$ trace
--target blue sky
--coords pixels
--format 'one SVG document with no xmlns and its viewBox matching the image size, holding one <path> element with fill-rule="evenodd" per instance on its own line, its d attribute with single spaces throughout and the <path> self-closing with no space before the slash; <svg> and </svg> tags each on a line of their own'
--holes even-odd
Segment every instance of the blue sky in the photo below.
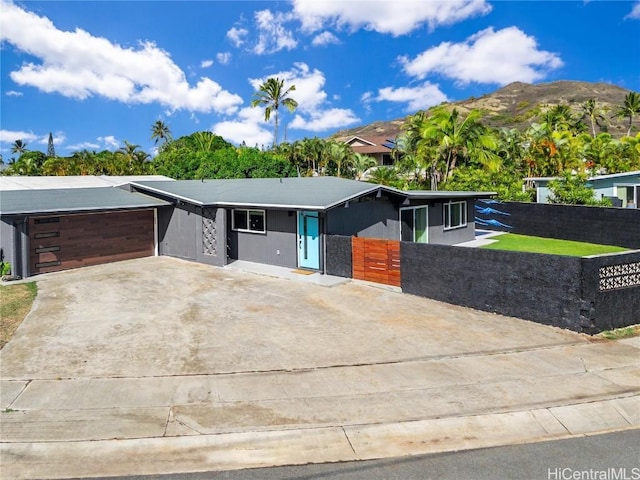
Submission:
<svg viewBox="0 0 640 480">
<path fill-rule="evenodd" d="M 53 133 L 57 155 L 68 155 L 77 150 L 117 149 L 127 140 L 154 154 L 151 126 L 157 119 L 168 123 L 175 138 L 208 129 L 235 143 L 270 145 L 273 134 L 273 125 L 264 121 L 262 109 L 249 107 L 254 93 L 266 77 L 277 76 L 296 87 L 297 112 L 281 114 L 281 130 L 290 141 L 308 136 L 326 137 L 339 129 L 398 118 L 436 104 L 482 95 L 514 81 L 537 83 L 561 80 L 607 82 L 640 92 L 640 1 L 549 1 L 431 0 L 155 1 L 44 1 L 10 2 L 0 0 L 1 80 L 0 150 L 6 162 L 11 156 L 10 145 L 18 138 L 26 142 L 29 149 L 46 151 L 49 132 Z"/>
</svg>

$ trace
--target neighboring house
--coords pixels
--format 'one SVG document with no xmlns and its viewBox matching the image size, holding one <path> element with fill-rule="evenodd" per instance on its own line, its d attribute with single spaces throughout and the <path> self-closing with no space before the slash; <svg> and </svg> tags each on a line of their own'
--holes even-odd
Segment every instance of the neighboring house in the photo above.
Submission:
<svg viewBox="0 0 640 480">
<path fill-rule="evenodd" d="M 287 267 L 325 271 L 326 259 L 325 235 L 343 235 L 452 245 L 475 239 L 474 200 L 493 196 L 490 192 L 404 191 L 384 186 L 332 177 L 162 181 L 133 181 L 119 188 L 94 188 L 0 191 L 1 244 L 5 257 L 14 267 L 14 274 L 23 276 L 140 256 L 165 255 L 221 266 L 236 259 Z"/>
<path fill-rule="evenodd" d="M 355 136 L 344 142 L 351 147 L 354 152 L 370 156 L 376 160 L 378 166 L 390 166 L 394 164 L 394 160 L 392 156 L 392 151 L 394 147 L 394 141 L 383 136 L 373 137 Z"/>
<path fill-rule="evenodd" d="M 588 184 L 594 189 L 594 198 L 599 199 L 606 197 L 611 198 L 615 206 L 626 208 L 638 208 L 638 204 L 640 200 L 640 171 L 633 171 L 631 172 L 593 176 L 588 178 Z M 559 177 L 531 177 L 523 179 L 526 182 L 531 182 L 536 190 L 536 203 L 549 203 L 550 190 L 548 185 L 550 181 L 559 179 Z"/>
</svg>

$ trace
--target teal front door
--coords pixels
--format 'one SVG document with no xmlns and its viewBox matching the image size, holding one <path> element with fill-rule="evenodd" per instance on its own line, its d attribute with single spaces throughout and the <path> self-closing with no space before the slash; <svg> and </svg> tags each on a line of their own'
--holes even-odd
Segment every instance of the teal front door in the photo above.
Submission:
<svg viewBox="0 0 640 480">
<path fill-rule="evenodd" d="M 298 211 L 298 267 L 319 270 L 320 266 L 320 250 L 319 227 L 319 219 L 318 212 L 302 211 Z"/>
</svg>

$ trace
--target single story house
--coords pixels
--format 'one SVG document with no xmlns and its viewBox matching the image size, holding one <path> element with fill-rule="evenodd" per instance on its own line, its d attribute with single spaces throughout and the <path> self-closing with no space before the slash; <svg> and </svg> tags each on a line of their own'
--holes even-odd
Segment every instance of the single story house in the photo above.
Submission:
<svg viewBox="0 0 640 480">
<path fill-rule="evenodd" d="M 378 166 L 390 166 L 394 164 L 394 160 L 392 156 L 392 151 L 395 145 L 394 141 L 384 136 L 366 136 L 353 136 L 344 142 L 349 145 L 354 152 L 370 156 L 376 160 Z"/>
<path fill-rule="evenodd" d="M 286 267 L 325 271 L 326 260 L 325 235 L 342 235 L 451 245 L 475 239 L 474 200 L 493 196 L 491 192 L 403 191 L 384 186 L 332 177 L 161 181 L 136 180 L 117 188 L 95 188 L 0 191 L 1 246 L 6 260 L 15 266 L 13 273 L 24 277 L 39 273 L 141 256 L 166 255 L 221 266 L 237 259 Z"/>
<path fill-rule="evenodd" d="M 599 199 L 606 197 L 610 198 L 615 206 L 626 208 L 637 208 L 640 201 L 640 170 L 630 172 L 592 176 L 588 178 L 588 184 L 594 189 L 594 198 Z M 532 183 L 536 191 L 536 203 L 549 203 L 550 190 L 548 185 L 550 181 L 559 179 L 559 177 L 531 177 L 523 179 L 526 183 Z"/>
</svg>

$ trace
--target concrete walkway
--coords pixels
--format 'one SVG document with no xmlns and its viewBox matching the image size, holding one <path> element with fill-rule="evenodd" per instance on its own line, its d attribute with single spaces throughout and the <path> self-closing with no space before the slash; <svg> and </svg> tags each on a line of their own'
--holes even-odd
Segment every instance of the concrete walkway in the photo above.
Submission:
<svg viewBox="0 0 640 480">
<path fill-rule="evenodd" d="M 640 337 L 613 342 L 598 341 L 582 335 L 511 318 L 479 312 L 348 281 L 328 289 L 307 282 L 212 267 L 161 257 L 81 269 L 42 277 L 35 306 L 10 343 L 0 353 L 0 460 L 2 478 L 63 478 L 207 471 L 303 463 L 359 460 L 486 447 L 570 437 L 640 427 Z"/>
</svg>

